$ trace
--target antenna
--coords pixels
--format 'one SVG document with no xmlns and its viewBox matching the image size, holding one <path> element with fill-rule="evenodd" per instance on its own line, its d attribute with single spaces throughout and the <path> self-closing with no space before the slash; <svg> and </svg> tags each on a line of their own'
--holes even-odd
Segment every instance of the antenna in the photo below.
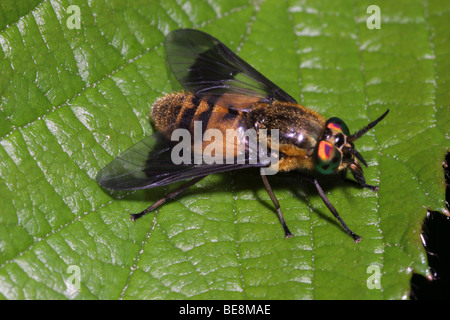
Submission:
<svg viewBox="0 0 450 320">
<path fill-rule="evenodd" d="M 362 129 L 356 133 L 348 137 L 347 136 L 347 141 L 349 141 L 351 142 L 358 139 L 359 138 L 381 121 L 388 113 L 390 110 L 388 109 L 387 111 L 376 120 L 372 122 Z M 358 158 L 359 159 L 364 163 L 364 161 L 358 155 L 358 153 L 354 153 Z"/>
</svg>

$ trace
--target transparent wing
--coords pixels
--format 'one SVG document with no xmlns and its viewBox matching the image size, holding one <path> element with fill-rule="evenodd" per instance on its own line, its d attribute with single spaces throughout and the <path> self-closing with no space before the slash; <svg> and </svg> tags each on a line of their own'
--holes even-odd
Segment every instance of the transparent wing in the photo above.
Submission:
<svg viewBox="0 0 450 320">
<path fill-rule="evenodd" d="M 237 105 L 240 110 L 244 109 L 258 101 L 269 103 L 275 100 L 296 103 L 292 97 L 240 58 L 217 39 L 200 31 L 189 29 L 182 29 L 171 32 L 166 39 L 166 50 L 169 64 L 175 76 L 185 89 L 194 93 L 199 96 L 215 97 L 214 102 L 232 108 Z M 173 144 L 164 133 L 158 132 L 137 143 L 121 154 L 97 174 L 98 183 L 106 188 L 114 190 L 127 190 L 151 188 L 210 174 L 251 167 L 267 167 L 269 163 L 260 160 L 257 144 L 249 144 L 243 149 L 226 142 L 226 147 L 237 150 L 232 159 L 224 156 L 223 163 L 204 163 L 196 164 L 194 160 L 198 155 L 191 151 L 192 162 L 188 163 L 174 164 L 172 157 Z"/>
<path fill-rule="evenodd" d="M 239 57 L 221 42 L 215 38 L 201 31 L 190 29 L 181 29 L 170 32 L 167 36 L 165 44 L 168 62 L 176 78 L 185 89 L 198 95 L 243 95 L 257 97 L 263 102 L 269 103 L 275 100 L 296 103 L 296 100 Z"/>
<path fill-rule="evenodd" d="M 100 171 L 97 176 L 97 180 L 99 184 L 108 189 L 115 190 L 130 190 L 151 188 L 210 174 L 252 167 L 262 167 L 267 166 L 267 163 L 262 163 L 256 160 L 258 156 L 257 151 L 252 145 L 244 151 L 242 158 L 235 157 L 232 161 L 225 159 L 220 163 L 207 163 L 203 161 L 199 164 L 195 164 L 194 159 L 196 155 L 192 151 L 191 159 L 188 163 L 174 164 L 172 152 L 174 146 L 172 141 L 168 140 L 162 132 L 158 132 L 137 143 L 125 151 Z"/>
</svg>

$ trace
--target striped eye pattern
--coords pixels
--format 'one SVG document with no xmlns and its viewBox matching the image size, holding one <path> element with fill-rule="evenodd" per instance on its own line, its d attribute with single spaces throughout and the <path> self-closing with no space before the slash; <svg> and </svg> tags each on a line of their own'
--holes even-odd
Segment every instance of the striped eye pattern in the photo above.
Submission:
<svg viewBox="0 0 450 320">
<path fill-rule="evenodd" d="M 334 117 L 332 118 L 331 118 L 326 122 L 326 126 L 327 128 L 336 130 L 343 133 L 347 136 L 349 136 L 350 135 L 349 130 L 346 124 L 340 118 Z"/>
<path fill-rule="evenodd" d="M 336 171 L 340 164 L 341 160 L 341 155 L 340 151 L 327 141 L 322 140 L 319 144 L 315 160 L 315 166 L 318 171 L 322 174 L 330 174 Z"/>
</svg>

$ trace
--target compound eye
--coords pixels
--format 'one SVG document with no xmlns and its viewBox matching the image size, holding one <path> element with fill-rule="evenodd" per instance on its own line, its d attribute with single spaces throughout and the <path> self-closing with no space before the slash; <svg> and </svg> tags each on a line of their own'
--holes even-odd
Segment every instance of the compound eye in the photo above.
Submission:
<svg viewBox="0 0 450 320">
<path fill-rule="evenodd" d="M 346 124 L 340 118 L 334 117 L 332 118 L 331 118 L 326 122 L 326 126 L 327 128 L 336 130 L 341 132 L 348 136 L 350 135 L 349 130 Z"/>
<path fill-rule="evenodd" d="M 336 171 L 339 166 L 341 162 L 341 154 L 333 145 L 326 141 L 320 141 L 317 151 L 315 159 L 315 166 L 318 171 L 322 174 L 330 174 Z"/>
</svg>

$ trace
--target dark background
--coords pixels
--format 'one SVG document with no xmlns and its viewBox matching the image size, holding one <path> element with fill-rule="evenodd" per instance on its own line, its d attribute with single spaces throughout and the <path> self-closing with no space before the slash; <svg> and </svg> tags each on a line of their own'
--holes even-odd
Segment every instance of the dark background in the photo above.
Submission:
<svg viewBox="0 0 450 320">
<path fill-rule="evenodd" d="M 422 233 L 423 244 L 426 249 L 430 270 L 434 280 L 430 280 L 419 274 L 413 274 L 411 281 L 411 288 L 410 299 L 415 300 L 446 299 L 450 299 L 450 218 L 438 212 L 429 211 L 423 224 Z M 446 180 L 446 207 L 450 211 L 449 201 L 450 203 L 450 168 L 446 165 L 450 163 L 450 153 L 446 154 L 446 164 L 444 167 L 444 172 Z"/>
</svg>

